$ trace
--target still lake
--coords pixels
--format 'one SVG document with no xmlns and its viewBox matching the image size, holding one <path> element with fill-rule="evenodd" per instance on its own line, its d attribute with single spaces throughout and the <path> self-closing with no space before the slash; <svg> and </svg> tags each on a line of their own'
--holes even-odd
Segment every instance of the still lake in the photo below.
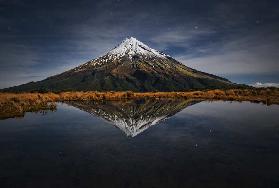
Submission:
<svg viewBox="0 0 279 188">
<path fill-rule="evenodd" d="M 254 187 L 279 187 L 279 105 L 273 105 L 269 106 L 247 102 L 239 102 L 176 100 L 157 100 L 118 101 L 94 102 L 95 101 L 58 103 L 56 111 L 43 113 L 26 113 L 23 118 L 12 118 L 0 121 L 0 188 L 15 187 L 23 188 L 36 187 L 45 188 L 65 187 L 69 188 L 76 187 L 168 187 L 172 188 L 179 187 L 213 187 Z"/>
</svg>

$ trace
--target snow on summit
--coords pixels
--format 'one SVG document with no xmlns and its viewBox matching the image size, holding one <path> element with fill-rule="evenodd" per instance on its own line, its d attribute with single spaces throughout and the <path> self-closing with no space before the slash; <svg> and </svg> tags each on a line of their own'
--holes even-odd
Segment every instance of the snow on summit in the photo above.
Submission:
<svg viewBox="0 0 279 188">
<path fill-rule="evenodd" d="M 128 55 L 128 56 L 130 59 L 137 55 L 137 56 L 152 57 L 166 58 L 168 56 L 156 50 L 149 47 L 135 38 L 133 37 L 129 37 L 131 38 L 126 38 L 123 42 L 109 52 L 108 51 L 108 55 L 116 56 L 117 58 L 122 57 L 126 55 Z"/>
<path fill-rule="evenodd" d="M 148 59 L 154 58 L 155 59 L 157 58 L 166 59 L 171 56 L 169 56 L 149 47 L 135 38 L 133 37 L 129 37 L 131 38 L 127 38 L 121 43 L 116 47 L 107 53 L 107 54 L 96 59 L 93 59 L 86 63 L 75 68 L 74 69 L 75 72 L 79 72 L 84 70 L 88 68 L 87 66 L 100 66 L 104 64 L 108 63 L 114 60 L 120 59 L 125 56 L 126 57 L 127 57 L 131 60 L 139 58 Z"/>
</svg>

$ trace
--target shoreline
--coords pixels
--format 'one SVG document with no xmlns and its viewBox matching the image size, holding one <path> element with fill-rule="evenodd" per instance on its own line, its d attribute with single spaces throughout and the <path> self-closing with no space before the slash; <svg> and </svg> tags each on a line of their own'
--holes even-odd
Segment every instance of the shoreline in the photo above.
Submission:
<svg viewBox="0 0 279 188">
<path fill-rule="evenodd" d="M 262 103 L 268 105 L 276 104 L 279 105 L 279 89 L 275 88 L 255 88 L 251 89 L 233 89 L 223 90 L 219 89 L 199 91 L 171 92 L 143 92 L 121 91 L 98 92 L 94 91 L 84 92 L 79 91 L 55 93 L 37 93 L 39 92 L 31 93 L 0 93 L 0 119 L 5 119 L 11 117 L 23 117 L 25 112 L 35 112 L 43 110 L 55 110 L 56 108 L 55 102 L 75 101 L 98 100 L 96 101 L 109 100 L 133 100 L 147 98 L 161 99 L 165 98 L 180 99 L 191 99 L 215 101 L 236 101 L 240 102 L 247 101 L 255 103 Z"/>
</svg>

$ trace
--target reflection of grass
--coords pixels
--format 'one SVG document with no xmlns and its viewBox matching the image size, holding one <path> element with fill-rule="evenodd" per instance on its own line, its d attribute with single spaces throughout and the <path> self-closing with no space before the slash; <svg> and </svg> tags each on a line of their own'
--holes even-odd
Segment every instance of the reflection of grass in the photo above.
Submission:
<svg viewBox="0 0 279 188">
<path fill-rule="evenodd" d="M 11 117 L 19 117 L 23 116 L 25 112 L 35 112 L 43 110 L 55 110 L 55 103 L 54 105 L 55 98 L 53 98 L 51 94 L 41 94 L 25 93 L 19 94 L 5 93 L 1 93 L 0 96 L 0 119 L 3 119 Z"/>
<path fill-rule="evenodd" d="M 151 98 L 182 98 L 191 99 L 218 100 L 243 101 L 259 102 L 267 104 L 279 104 L 279 89 L 271 88 L 266 89 L 244 89 L 216 90 L 193 91 L 185 92 L 153 92 L 137 93 L 129 91 L 125 92 L 73 92 L 51 93 L 0 93 L 0 118 L 5 118 L 9 117 L 22 116 L 26 112 L 31 111 L 35 111 L 47 109 L 54 109 L 55 107 L 54 102 L 72 101 L 83 100 L 115 100 L 128 99 Z"/>
</svg>

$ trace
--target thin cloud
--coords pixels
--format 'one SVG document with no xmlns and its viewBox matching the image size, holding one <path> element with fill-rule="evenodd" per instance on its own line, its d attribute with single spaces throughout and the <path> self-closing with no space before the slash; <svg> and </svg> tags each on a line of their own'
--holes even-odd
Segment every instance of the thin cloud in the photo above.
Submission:
<svg viewBox="0 0 279 188">
<path fill-rule="evenodd" d="M 251 33 L 247 36 L 238 36 L 229 40 L 220 42 L 214 43 L 205 47 L 205 51 L 210 52 L 199 56 L 194 56 L 195 53 L 192 53 L 184 55 L 177 55 L 176 58 L 185 64 L 196 69 L 209 72 L 215 74 L 257 74 L 261 73 L 262 74 L 279 72 L 279 65 L 278 63 L 279 55 L 275 46 L 279 46 L 279 37 L 273 32 L 255 33 Z M 214 48 L 214 51 L 210 50 Z"/>
<path fill-rule="evenodd" d="M 266 83 L 256 82 L 256 83 L 251 85 L 251 86 L 259 88 L 266 87 L 274 87 L 279 88 L 279 83 Z"/>
</svg>

